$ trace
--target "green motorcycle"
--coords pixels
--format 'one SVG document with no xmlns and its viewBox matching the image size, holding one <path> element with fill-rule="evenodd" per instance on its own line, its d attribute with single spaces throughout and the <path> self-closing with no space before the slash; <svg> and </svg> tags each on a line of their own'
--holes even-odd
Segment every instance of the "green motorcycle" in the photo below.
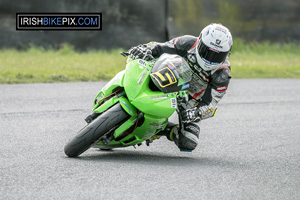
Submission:
<svg viewBox="0 0 300 200">
<path fill-rule="evenodd" d="M 126 69 L 120 72 L 104 86 L 94 100 L 94 107 L 91 113 L 85 120 L 87 124 L 78 134 L 65 145 L 64 150 L 66 155 L 70 157 L 77 157 L 91 147 L 99 148 L 105 150 L 109 150 L 114 148 L 140 145 L 144 142 L 148 144 L 151 140 L 152 136 L 165 129 L 168 123 L 168 119 L 176 110 L 179 111 L 178 104 L 187 100 L 188 95 L 186 91 L 192 76 L 192 72 L 187 62 L 181 57 L 177 55 L 164 54 L 155 60 L 150 54 L 146 54 L 143 59 L 138 59 L 132 60 L 129 56 L 127 62 Z M 122 52 L 122 56 L 128 56 L 128 53 Z"/>
</svg>

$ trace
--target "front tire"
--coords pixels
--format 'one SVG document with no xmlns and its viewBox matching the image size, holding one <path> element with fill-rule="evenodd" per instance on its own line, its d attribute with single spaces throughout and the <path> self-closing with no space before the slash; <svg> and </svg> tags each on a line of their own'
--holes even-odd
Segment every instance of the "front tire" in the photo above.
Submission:
<svg viewBox="0 0 300 200">
<path fill-rule="evenodd" d="M 102 136 L 117 125 L 124 120 L 129 116 L 123 109 L 119 103 L 118 103 L 102 114 L 85 127 L 71 140 L 65 145 L 64 150 L 65 154 L 69 157 L 77 157 L 91 147 L 91 145 L 95 143 Z"/>
</svg>

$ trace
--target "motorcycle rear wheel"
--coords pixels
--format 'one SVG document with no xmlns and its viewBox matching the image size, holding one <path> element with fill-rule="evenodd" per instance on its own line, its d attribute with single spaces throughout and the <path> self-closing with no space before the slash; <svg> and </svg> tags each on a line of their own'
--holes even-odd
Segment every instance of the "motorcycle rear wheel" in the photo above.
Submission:
<svg viewBox="0 0 300 200">
<path fill-rule="evenodd" d="M 65 154 L 69 157 L 77 157 L 91 147 L 95 142 L 99 140 L 99 138 L 109 131 L 124 120 L 129 116 L 124 110 L 119 103 L 118 103 L 106 111 L 86 126 L 72 139 L 65 145 L 64 150 Z"/>
</svg>

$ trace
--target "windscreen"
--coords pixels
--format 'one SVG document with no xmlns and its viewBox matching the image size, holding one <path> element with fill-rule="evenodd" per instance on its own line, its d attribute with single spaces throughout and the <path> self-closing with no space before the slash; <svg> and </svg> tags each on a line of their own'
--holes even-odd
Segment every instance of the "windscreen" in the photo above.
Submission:
<svg viewBox="0 0 300 200">
<path fill-rule="evenodd" d="M 192 77 L 193 72 L 190 68 L 187 62 L 181 57 L 177 55 L 165 54 L 163 54 L 156 62 L 153 67 L 150 74 L 153 81 L 158 88 L 165 93 L 170 92 L 178 91 L 187 89 L 189 86 L 188 82 L 189 83 Z"/>
<path fill-rule="evenodd" d="M 166 67 L 167 67 L 173 71 L 179 82 L 178 86 L 179 85 L 183 85 L 182 84 L 190 82 L 192 77 L 193 72 L 186 61 L 180 56 L 176 55 L 167 54 L 163 54 L 158 60 L 155 65 L 160 65 L 159 68 L 162 69 Z"/>
</svg>

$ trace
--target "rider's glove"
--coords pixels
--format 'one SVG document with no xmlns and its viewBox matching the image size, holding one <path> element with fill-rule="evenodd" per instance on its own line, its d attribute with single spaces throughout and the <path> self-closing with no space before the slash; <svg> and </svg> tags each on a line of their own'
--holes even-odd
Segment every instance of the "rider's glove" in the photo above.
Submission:
<svg viewBox="0 0 300 200">
<path fill-rule="evenodd" d="M 131 58 L 134 59 L 143 58 L 145 55 L 150 53 L 150 54 L 152 53 L 148 51 L 152 51 L 145 46 L 147 45 L 139 45 L 135 47 L 133 47 L 127 52 L 129 53 Z"/>
<path fill-rule="evenodd" d="M 181 113 L 181 119 L 183 123 L 195 122 L 199 122 L 201 119 L 201 114 L 199 109 L 197 108 L 193 108 L 191 109 L 183 110 Z"/>
</svg>

